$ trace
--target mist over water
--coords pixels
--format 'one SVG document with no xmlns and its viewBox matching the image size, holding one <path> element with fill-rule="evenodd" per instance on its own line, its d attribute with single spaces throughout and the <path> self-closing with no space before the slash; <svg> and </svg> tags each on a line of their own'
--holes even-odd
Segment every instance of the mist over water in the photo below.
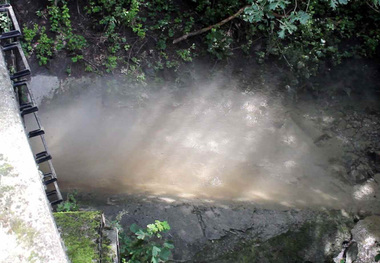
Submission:
<svg viewBox="0 0 380 263">
<path fill-rule="evenodd" d="M 132 88 L 125 85 L 122 97 L 106 95 L 98 89 L 83 89 L 73 93 L 59 92 L 49 104 L 42 105 L 41 112 L 42 121 L 47 132 L 47 138 L 62 188 L 113 193 L 147 193 L 155 195 L 188 198 L 223 199 L 264 203 L 275 203 L 287 206 L 303 207 L 308 206 L 341 207 L 350 202 L 350 187 L 335 178 L 329 173 L 328 164 L 330 153 L 321 151 L 313 142 L 313 138 L 300 127 L 291 108 L 284 106 L 284 98 L 257 92 L 246 92 L 233 87 L 223 87 L 223 79 L 195 85 L 191 88 L 182 89 L 171 87 L 162 88 L 148 87 Z"/>
</svg>

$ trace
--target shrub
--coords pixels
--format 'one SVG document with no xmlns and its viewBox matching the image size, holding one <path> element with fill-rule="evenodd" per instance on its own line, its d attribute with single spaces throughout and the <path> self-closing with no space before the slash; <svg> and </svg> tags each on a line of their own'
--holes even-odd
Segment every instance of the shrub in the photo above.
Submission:
<svg viewBox="0 0 380 263">
<path fill-rule="evenodd" d="M 120 232 L 120 250 L 122 258 L 122 262 L 127 263 L 147 262 L 151 262 L 155 263 L 168 261 L 172 254 L 171 251 L 175 246 L 169 241 L 162 240 L 162 236 L 161 233 L 166 232 L 171 229 L 170 228 L 169 224 L 165 221 L 162 222 L 156 219 L 155 223 L 147 225 L 145 229 L 141 228 L 135 224 L 131 225 L 130 230 L 133 233 L 132 237 L 128 237 L 124 232 Z"/>
</svg>

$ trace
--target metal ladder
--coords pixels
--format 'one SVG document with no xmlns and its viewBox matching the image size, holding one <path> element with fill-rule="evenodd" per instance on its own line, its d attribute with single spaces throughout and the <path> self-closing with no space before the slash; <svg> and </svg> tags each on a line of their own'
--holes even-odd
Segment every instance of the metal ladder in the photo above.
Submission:
<svg viewBox="0 0 380 263">
<path fill-rule="evenodd" d="M 7 32 L 2 32 L 0 36 L 0 43 L 4 58 L 7 65 L 18 103 L 20 112 L 29 141 L 30 141 L 34 138 L 39 138 L 42 145 L 43 150 L 34 155 L 36 164 L 38 165 L 42 175 L 42 182 L 45 187 L 47 197 L 52 207 L 63 201 L 62 195 L 59 188 L 57 180 L 57 175 L 52 162 L 52 157 L 49 153 L 46 141 L 44 137 L 45 133 L 38 115 L 38 107 L 35 102 L 33 95 L 28 85 L 28 78 L 31 73 L 30 68 L 18 39 L 21 35 L 21 31 L 13 10 L 11 4 L 2 4 L 0 7 L 0 13 L 6 14 L 10 23 Z M 37 128 L 33 130 L 28 131 L 26 119 L 29 116 L 33 117 L 31 118 Z"/>
</svg>

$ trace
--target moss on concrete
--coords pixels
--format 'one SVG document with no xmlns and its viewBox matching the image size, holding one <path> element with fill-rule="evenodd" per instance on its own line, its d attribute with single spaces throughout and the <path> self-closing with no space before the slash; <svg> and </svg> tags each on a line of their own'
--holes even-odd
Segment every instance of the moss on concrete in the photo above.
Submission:
<svg viewBox="0 0 380 263">
<path fill-rule="evenodd" d="M 319 239 L 319 230 L 310 223 L 306 223 L 300 230 L 295 232 L 289 231 L 271 239 L 264 243 L 254 242 L 242 247 L 241 251 L 226 255 L 226 259 L 234 259 L 235 262 L 263 262 L 262 259 L 266 262 L 305 262 L 302 253 L 309 247 L 311 236 L 315 236 Z"/>
<path fill-rule="evenodd" d="M 98 211 L 79 211 L 77 212 L 62 212 L 54 213 L 55 220 L 67 250 L 68 256 L 72 263 L 99 262 L 100 260 L 100 256 L 98 242 L 100 238 L 101 218 L 102 213 Z"/>
<path fill-rule="evenodd" d="M 111 246 L 111 241 L 107 238 L 103 236 L 102 241 L 102 250 L 101 252 L 102 262 L 113 262 L 113 257 L 117 257 L 114 255 L 114 251 L 112 251 Z"/>
<path fill-rule="evenodd" d="M 72 263 L 105 262 L 112 262 L 111 256 L 110 245 L 109 247 L 110 242 L 107 238 L 101 237 L 102 217 L 102 213 L 99 211 L 77 211 L 73 212 L 60 212 L 54 213 L 55 220 L 67 250 L 68 256 Z M 101 238 L 102 240 L 102 246 L 99 245 Z"/>
<path fill-rule="evenodd" d="M 6 163 L 2 163 L 4 164 L 0 165 L 0 173 L 2 176 L 6 176 L 15 175 L 12 172 L 13 168 L 10 164 Z"/>
<path fill-rule="evenodd" d="M 290 262 L 294 263 L 315 262 L 333 262 L 333 258 L 340 251 L 342 242 L 350 237 L 350 232 L 353 222 L 348 218 L 344 218 L 336 214 L 317 218 L 312 221 L 305 222 L 301 227 L 295 230 L 290 230 L 263 242 L 259 240 L 251 240 L 242 242 L 236 247 L 216 259 L 207 262 L 230 262 L 265 263 Z"/>
<path fill-rule="evenodd" d="M 1 185 L 2 177 L 16 177 L 17 175 L 18 174 L 14 173 L 14 167 L 8 163 L 6 161 L 3 157 L 4 156 L 0 154 L 0 187 Z"/>
</svg>

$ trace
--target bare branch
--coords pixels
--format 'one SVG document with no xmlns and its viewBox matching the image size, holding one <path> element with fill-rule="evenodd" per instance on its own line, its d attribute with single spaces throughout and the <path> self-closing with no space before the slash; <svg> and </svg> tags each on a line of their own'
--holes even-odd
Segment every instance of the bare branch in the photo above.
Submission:
<svg viewBox="0 0 380 263">
<path fill-rule="evenodd" d="M 251 5 L 247 5 L 243 7 L 237 12 L 233 15 L 223 20 L 218 23 L 207 27 L 190 33 L 186 34 L 181 37 L 178 38 L 173 41 L 173 44 L 175 44 L 181 41 L 185 40 L 190 37 L 198 35 L 206 32 L 212 29 L 212 28 L 221 26 L 235 18 L 241 14 L 245 9 L 246 8 L 250 6 Z"/>
<path fill-rule="evenodd" d="M 369 7 L 375 11 L 375 12 L 380 13 L 380 10 L 375 8 L 376 7 L 372 6 L 368 1 L 366 2 Z"/>
</svg>

